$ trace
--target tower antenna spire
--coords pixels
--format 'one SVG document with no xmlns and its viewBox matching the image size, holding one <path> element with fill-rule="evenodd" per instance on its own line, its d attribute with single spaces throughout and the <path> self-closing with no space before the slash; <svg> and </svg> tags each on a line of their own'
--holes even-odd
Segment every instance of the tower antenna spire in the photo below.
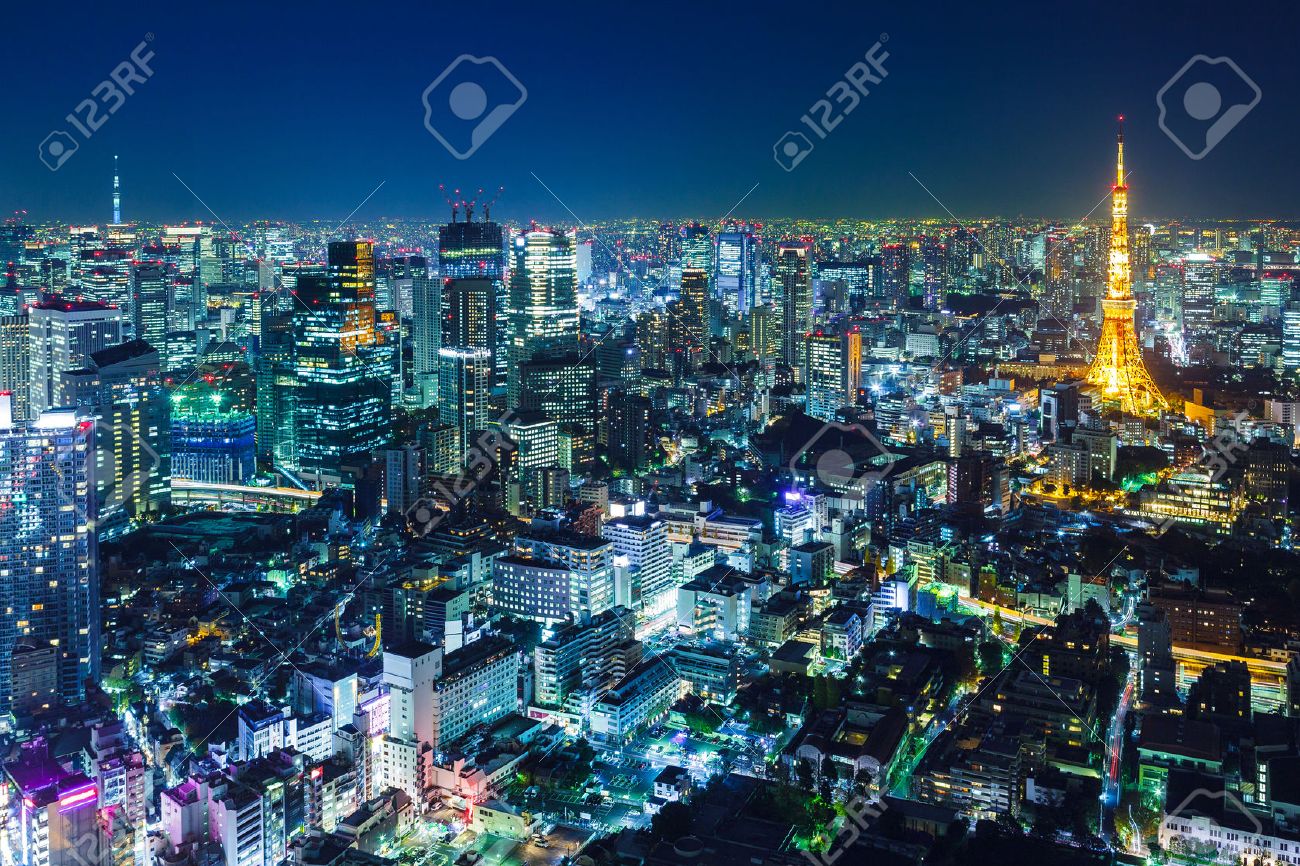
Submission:
<svg viewBox="0 0 1300 866">
<path fill-rule="evenodd" d="M 1124 115 L 1120 114 L 1117 119 L 1118 123 L 1117 144 L 1117 167 L 1116 186 L 1121 187 L 1125 185 L 1124 158 L 1124 136 L 1123 131 Z"/>
<path fill-rule="evenodd" d="M 119 178 L 118 167 L 118 157 L 114 155 L 113 201 L 113 222 L 116 226 L 121 224 L 121 208 Z"/>
</svg>

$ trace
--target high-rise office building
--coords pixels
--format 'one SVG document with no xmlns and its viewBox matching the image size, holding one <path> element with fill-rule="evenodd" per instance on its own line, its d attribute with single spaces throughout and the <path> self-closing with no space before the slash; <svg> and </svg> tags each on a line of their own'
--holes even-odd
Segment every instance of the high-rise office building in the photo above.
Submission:
<svg viewBox="0 0 1300 866">
<path fill-rule="evenodd" d="M 949 279 L 947 259 L 948 253 L 946 245 L 937 238 L 923 237 L 919 245 L 919 256 L 922 267 L 922 286 L 923 302 L 926 309 L 931 310 L 939 309 L 945 301 Z"/>
<path fill-rule="evenodd" d="M 60 390 L 68 404 L 94 416 L 94 428 L 92 460 L 96 499 L 94 528 L 101 542 L 129 530 L 132 519 L 166 512 L 170 505 L 170 402 L 162 383 L 158 351 L 142 340 L 135 340 L 93 352 L 86 367 L 64 373 Z"/>
<path fill-rule="evenodd" d="M 779 299 L 782 321 L 782 360 L 791 367 L 799 366 L 803 335 L 811 328 L 813 307 L 812 284 L 812 244 L 808 241 L 779 243 L 773 269 L 775 291 Z"/>
<path fill-rule="evenodd" d="M 559 424 L 541 412 L 522 410 L 517 412 L 504 422 L 502 431 L 505 438 L 515 445 L 503 458 L 506 462 L 505 471 L 511 482 L 520 485 L 521 496 L 536 504 L 541 504 L 543 480 L 542 470 L 559 466 Z"/>
<path fill-rule="evenodd" d="M 23 421 L 29 418 L 30 367 L 29 320 L 27 313 L 0 316 L 0 391 L 12 394 L 12 412 L 14 420 Z"/>
<path fill-rule="evenodd" d="M 572 459 L 579 462 L 589 459 L 593 452 L 597 419 L 594 360 L 589 353 L 570 352 L 563 354 L 545 354 L 536 356 L 521 365 L 517 374 L 522 387 L 519 408 L 538 412 L 558 422 L 562 431 L 572 437 Z"/>
<path fill-rule="evenodd" d="M 294 362 L 294 318 L 291 312 L 280 312 L 273 304 L 263 303 L 261 307 L 261 325 L 252 361 L 255 378 L 255 413 L 257 426 L 256 443 L 258 455 L 278 463 L 293 460 L 295 427 L 294 410 L 297 380 Z"/>
<path fill-rule="evenodd" d="M 885 298 L 893 302 L 896 308 L 901 309 L 907 306 L 910 290 L 911 251 L 907 245 L 900 243 L 887 244 L 882 248 L 881 271 L 882 292 Z"/>
<path fill-rule="evenodd" d="M 509 330 L 508 402 L 511 408 L 521 405 L 521 367 L 542 350 L 577 348 L 579 323 L 576 287 L 576 263 L 573 234 L 549 230 L 533 230 L 515 238 L 507 314 Z"/>
<path fill-rule="evenodd" d="M 651 430 L 650 423 L 652 404 L 649 399 L 639 394 L 616 389 L 609 396 L 607 431 L 606 435 L 609 460 L 612 467 L 634 473 L 644 470 L 649 463 Z"/>
<path fill-rule="evenodd" d="M 757 302 L 759 254 L 757 242 L 752 232 L 746 231 L 718 233 L 716 248 L 716 265 L 714 273 L 714 290 L 720 298 L 727 313 L 734 316 L 744 316 Z"/>
<path fill-rule="evenodd" d="M 161 353 L 165 352 L 165 336 L 168 330 L 170 286 L 165 267 L 160 263 L 140 263 L 135 266 L 133 276 L 133 295 L 131 309 L 135 337 L 148 343 Z M 164 354 L 162 360 L 162 370 L 169 369 Z"/>
<path fill-rule="evenodd" d="M 497 370 L 495 362 L 498 343 L 496 308 L 498 290 L 496 281 L 483 277 L 445 279 L 441 291 L 441 332 L 439 356 L 439 390 L 437 403 L 442 420 L 457 426 L 465 443 L 476 430 L 485 429 Z"/>
<path fill-rule="evenodd" d="M 635 612 L 642 619 L 652 619 L 676 608 L 676 586 L 673 580 L 673 558 L 666 522 L 648 515 L 632 515 L 610 520 L 602 528 L 602 535 L 614 544 L 615 588 L 615 603 Z"/>
<path fill-rule="evenodd" d="M 680 375 L 706 362 L 709 338 L 708 272 L 694 268 L 684 268 L 682 274 L 679 299 L 669 307 L 670 323 L 670 338 L 674 372 Z"/>
<path fill-rule="evenodd" d="M 213 245 L 211 226 L 165 226 L 161 241 L 163 262 L 174 275 L 172 287 L 173 292 L 169 330 L 188 331 L 205 324 L 207 320 L 208 286 L 222 281 L 221 266 Z"/>
<path fill-rule="evenodd" d="M 122 342 L 124 319 L 121 309 L 97 302 L 56 299 L 36 304 L 29 308 L 30 357 L 29 417 L 38 417 L 44 410 L 63 404 L 59 389 L 63 373 L 86 366 L 92 353 Z"/>
<path fill-rule="evenodd" d="M 78 265 L 80 296 L 84 300 L 100 302 L 130 312 L 133 300 L 132 295 L 130 253 L 126 250 L 97 248 L 83 251 Z"/>
<path fill-rule="evenodd" d="M 439 233 L 438 274 L 444 279 L 483 279 L 491 282 L 493 316 L 497 324 L 493 336 L 496 342 L 490 347 L 494 361 L 493 382 L 503 386 L 506 380 L 506 329 L 502 327 L 503 311 L 509 306 L 506 294 L 506 261 L 505 236 L 502 227 L 490 220 L 490 214 L 485 207 L 484 220 L 475 222 L 473 218 L 473 206 L 469 205 L 464 221 L 458 220 L 454 210 L 452 222 L 441 227 Z"/>
<path fill-rule="evenodd" d="M 488 349 L 444 347 L 439 352 L 439 383 L 437 404 L 440 420 L 456 429 L 458 440 L 463 447 L 476 440 L 478 432 L 487 428 L 490 416 L 489 399 L 493 372 L 492 355 Z"/>
<path fill-rule="evenodd" d="M 682 271 L 692 270 L 703 271 L 706 275 L 712 271 L 713 244 L 707 226 L 697 223 L 691 223 L 680 227 L 680 250 Z"/>
<path fill-rule="evenodd" d="M 855 328 L 848 328 L 843 334 L 819 330 L 806 335 L 804 341 L 803 373 L 807 397 L 805 414 L 826 421 L 833 421 L 837 409 L 853 405 L 860 382 L 861 370 L 861 332 Z"/>
<path fill-rule="evenodd" d="M 1284 306 L 1282 312 L 1282 345 L 1281 350 L 1283 366 L 1290 371 L 1300 370 L 1300 299 L 1288 301 Z"/>
<path fill-rule="evenodd" d="M 496 303 L 496 290 L 491 280 L 482 278 L 457 278 L 445 280 L 441 295 L 442 315 L 441 347 L 472 348 L 483 349 L 495 355 L 496 351 L 498 322 Z"/>
<path fill-rule="evenodd" d="M 883 269 L 880 257 L 871 257 L 861 261 L 823 263 L 818 269 L 819 282 L 825 287 L 834 287 L 837 296 L 842 294 L 847 309 L 855 312 L 866 308 L 868 300 L 878 303 L 887 300 L 883 293 Z"/>
<path fill-rule="evenodd" d="M 299 276 L 295 293 L 299 303 L 294 311 L 295 345 L 296 403 L 294 412 L 296 469 L 320 482 L 341 477 L 342 464 L 349 455 L 373 451 L 386 441 L 391 415 L 391 357 L 378 343 L 375 326 L 373 248 L 368 240 L 330 243 L 327 276 Z"/>
<path fill-rule="evenodd" d="M 637 315 L 635 326 L 636 343 L 640 347 L 644 368 L 662 370 L 667 368 L 669 348 L 669 317 L 665 312 L 658 310 L 648 310 Z"/>
<path fill-rule="evenodd" d="M 179 388 L 173 397 L 171 423 L 171 475 L 175 477 L 216 484 L 249 484 L 256 472 L 255 438 L 258 423 L 253 414 L 228 406 L 228 395 L 216 390 L 209 396 L 192 397 Z"/>
<path fill-rule="evenodd" d="M 442 320 L 442 302 L 443 278 L 426 273 L 414 275 L 412 279 L 412 372 L 413 386 L 420 395 L 419 403 L 422 408 L 436 406 L 439 386 L 439 354 L 443 329 Z"/>
<path fill-rule="evenodd" d="M 77 704 L 85 700 L 87 680 L 98 681 L 101 643 L 97 544 L 92 527 L 95 511 L 92 453 L 93 421 L 73 410 L 52 410 L 25 424 L 12 423 L 10 395 L 0 394 L 0 554 L 6 564 L 0 582 L 6 601 L 0 608 L 0 709 L 7 713 L 14 699 L 12 659 L 15 645 L 21 641 L 40 647 L 54 647 L 57 654 L 57 696 L 64 703 Z"/>
</svg>

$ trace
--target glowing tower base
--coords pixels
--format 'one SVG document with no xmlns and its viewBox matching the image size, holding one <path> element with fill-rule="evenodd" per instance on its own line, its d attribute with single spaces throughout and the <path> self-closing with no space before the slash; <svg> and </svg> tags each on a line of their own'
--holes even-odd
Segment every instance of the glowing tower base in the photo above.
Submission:
<svg viewBox="0 0 1300 866">
<path fill-rule="evenodd" d="M 1102 300 L 1103 324 L 1094 359 L 1086 375 L 1086 379 L 1098 401 L 1131 415 L 1154 415 L 1170 407 L 1145 367 L 1140 353 L 1134 321 L 1136 302 L 1133 298 L 1106 298 Z"/>
</svg>

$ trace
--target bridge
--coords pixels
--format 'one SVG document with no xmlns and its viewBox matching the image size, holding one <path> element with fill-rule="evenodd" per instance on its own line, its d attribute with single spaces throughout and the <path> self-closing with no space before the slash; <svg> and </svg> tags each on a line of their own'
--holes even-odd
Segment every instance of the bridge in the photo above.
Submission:
<svg viewBox="0 0 1300 866">
<path fill-rule="evenodd" d="M 259 510 L 293 513 L 313 506 L 322 494 L 318 491 L 305 490 L 294 487 L 275 487 L 201 482 L 189 479 L 174 478 L 170 481 L 173 504 L 182 505 L 209 506 L 240 505 Z"/>
</svg>

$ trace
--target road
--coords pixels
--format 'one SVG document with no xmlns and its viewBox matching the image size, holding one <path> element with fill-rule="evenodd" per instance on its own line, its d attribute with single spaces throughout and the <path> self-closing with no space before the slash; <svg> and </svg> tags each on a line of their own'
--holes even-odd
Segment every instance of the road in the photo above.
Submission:
<svg viewBox="0 0 1300 866">
<path fill-rule="evenodd" d="M 1106 775 L 1103 781 L 1101 827 L 1103 838 L 1110 839 L 1113 835 L 1113 815 L 1119 805 L 1122 792 L 1122 757 L 1126 730 L 1125 719 L 1134 697 L 1137 684 L 1137 659 L 1130 653 L 1130 669 L 1114 715 L 1111 720 L 1106 738 L 1108 753 Z"/>
<path fill-rule="evenodd" d="M 961 703 L 965 700 L 969 693 L 958 687 L 953 693 L 946 708 L 933 717 L 922 732 L 917 735 L 918 743 L 911 757 L 900 766 L 889 792 L 894 796 L 908 799 L 912 794 L 911 786 L 912 776 L 928 750 L 938 736 L 949 727 L 958 714 Z"/>
</svg>

